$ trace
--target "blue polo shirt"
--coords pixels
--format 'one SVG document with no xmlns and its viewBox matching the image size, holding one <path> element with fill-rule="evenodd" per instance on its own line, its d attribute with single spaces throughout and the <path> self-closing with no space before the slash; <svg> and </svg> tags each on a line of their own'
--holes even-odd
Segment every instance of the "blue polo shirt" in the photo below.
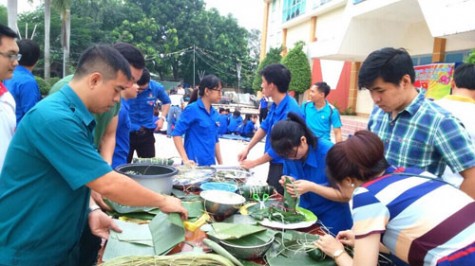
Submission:
<svg viewBox="0 0 475 266">
<path fill-rule="evenodd" d="M 287 94 L 279 104 L 280 105 L 276 105 L 274 101 L 271 106 L 268 115 L 266 119 L 262 121 L 260 128 L 264 130 L 267 135 L 265 145 L 265 152 L 272 158 L 271 163 L 283 163 L 284 160 L 275 153 L 271 147 L 270 138 L 270 131 L 273 125 L 279 121 L 287 119 L 287 114 L 290 112 L 294 112 L 301 115 L 303 117 L 301 110 L 294 98 Z"/>
<path fill-rule="evenodd" d="M 335 235 L 342 230 L 352 229 L 352 219 L 350 209 L 348 203 L 344 203 L 332 201 L 312 192 L 308 192 L 300 196 L 300 206 L 313 212 L 324 225 L 329 228 L 331 232 Z M 334 145 L 331 142 L 323 139 L 318 139 L 318 143 L 314 149 L 310 145 L 306 160 L 286 160 L 284 164 L 283 174 L 292 176 L 297 179 L 307 180 L 325 186 L 330 186 L 329 182 L 325 173 L 325 160 L 327 152 Z"/>
<path fill-rule="evenodd" d="M 261 97 L 260 102 L 260 109 L 267 109 L 268 107 L 268 102 L 265 97 Z"/>
<path fill-rule="evenodd" d="M 227 114 L 219 114 L 219 127 L 218 131 L 219 135 L 222 135 L 227 133 L 227 129 L 229 120 L 229 118 Z"/>
<path fill-rule="evenodd" d="M 14 70 L 12 78 L 4 81 L 4 84 L 13 96 L 15 100 L 16 104 L 16 110 L 17 126 L 23 117 L 41 98 L 40 90 L 38 85 L 32 73 L 28 69 L 23 66 L 18 65 Z"/>
<path fill-rule="evenodd" d="M 111 168 L 100 156 L 93 144 L 94 118 L 71 87 L 67 86 L 60 91 L 46 98 L 30 110 L 17 129 L 8 150 L 3 170 L 0 177 L 0 265 L 65 265 L 69 253 L 77 247 L 83 229 L 87 220 L 90 191 L 86 184 L 110 172 Z"/>
<path fill-rule="evenodd" d="M 243 126 L 241 134 L 243 136 L 248 137 L 252 136 L 254 129 L 255 124 L 250 120 L 248 120 L 244 126 Z"/>
<path fill-rule="evenodd" d="M 138 131 L 142 127 L 153 130 L 156 126 L 153 120 L 154 106 L 157 99 L 161 101 L 163 105 L 164 104 L 169 104 L 171 103 L 170 99 L 163 86 L 159 83 L 153 80 L 150 80 L 149 86 L 144 90 L 138 94 L 136 98 L 131 99 L 127 100 L 129 104 L 130 108 L 129 113 L 131 124 L 131 131 Z"/>
<path fill-rule="evenodd" d="M 130 132 L 131 124 L 129 116 L 129 105 L 125 99 L 121 98 L 121 107 L 119 112 L 118 123 L 116 133 L 116 143 L 112 160 L 112 168 L 116 169 L 115 168 L 119 165 L 127 163 L 127 159 L 130 148 Z"/>
<path fill-rule="evenodd" d="M 304 113 L 306 124 L 317 137 L 332 140 L 330 135 L 332 127 L 335 128 L 341 128 L 342 124 L 338 110 L 325 101 L 325 106 L 318 110 L 313 102 L 309 102 L 302 104 L 302 112 Z"/>
<path fill-rule="evenodd" d="M 230 133 L 235 133 L 237 130 L 239 126 L 243 121 L 243 118 L 240 116 L 236 116 L 232 115 L 229 120 L 228 131 Z"/>
<path fill-rule="evenodd" d="M 194 161 L 201 166 L 215 165 L 215 144 L 219 141 L 218 136 L 219 114 L 212 106 L 209 114 L 200 97 L 197 101 L 191 104 L 187 105 L 176 124 L 175 128 L 172 133 L 172 136 L 184 136 L 184 147 L 189 159 Z"/>
</svg>

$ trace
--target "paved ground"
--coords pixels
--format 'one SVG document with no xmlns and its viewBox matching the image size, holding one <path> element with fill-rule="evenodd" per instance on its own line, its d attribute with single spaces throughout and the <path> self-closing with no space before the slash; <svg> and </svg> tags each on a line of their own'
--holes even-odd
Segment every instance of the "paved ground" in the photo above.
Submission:
<svg viewBox="0 0 475 266">
<path fill-rule="evenodd" d="M 220 139 L 221 150 L 223 159 L 223 165 L 238 166 L 237 154 L 249 143 L 245 141 L 224 139 Z M 163 134 L 157 134 L 156 132 L 155 137 L 156 141 L 155 145 L 156 149 L 156 157 L 164 157 L 166 158 L 175 157 L 175 164 L 181 164 L 181 160 L 176 149 L 172 139 L 167 137 Z M 268 163 L 267 163 L 250 170 L 252 171 L 254 177 L 249 179 L 248 182 L 254 184 L 261 183 L 265 184 L 265 181 L 267 177 L 268 169 Z M 259 142 L 251 151 L 248 156 L 248 158 L 257 158 L 263 154 L 264 150 L 264 142 Z"/>
</svg>

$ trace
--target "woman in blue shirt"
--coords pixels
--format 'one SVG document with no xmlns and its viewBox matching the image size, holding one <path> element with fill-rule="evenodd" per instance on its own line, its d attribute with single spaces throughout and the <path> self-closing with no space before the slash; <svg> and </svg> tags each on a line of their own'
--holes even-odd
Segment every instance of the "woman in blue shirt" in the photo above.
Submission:
<svg viewBox="0 0 475 266">
<path fill-rule="evenodd" d="M 219 78 L 214 75 L 207 75 L 200 81 L 199 89 L 194 91 L 191 97 L 190 102 L 184 110 L 176 124 L 174 131 L 172 133 L 173 139 L 178 152 L 180 155 L 184 164 L 189 165 L 194 165 L 207 166 L 217 164 L 222 164 L 222 159 L 220 149 L 218 136 L 219 114 L 211 105 L 220 101 L 222 89 L 222 84 Z M 183 145 L 183 135 L 185 140 Z M 193 102 L 191 99 L 197 99 Z"/>
<path fill-rule="evenodd" d="M 282 120 L 275 124 L 271 132 L 271 145 L 275 152 L 285 159 L 284 164 L 283 174 L 293 177 L 293 182 L 287 186 L 287 191 L 293 195 L 300 195 L 300 206 L 313 212 L 324 226 L 328 228 L 330 232 L 336 235 L 340 231 L 352 228 L 352 220 L 348 202 L 349 198 L 344 196 L 337 190 L 332 188 L 325 173 L 325 162 L 326 154 L 333 144 L 329 141 L 322 139 L 316 138 L 300 116 L 294 113 L 290 112 L 287 120 Z M 283 178 L 279 181 L 283 186 L 284 180 Z"/>
</svg>

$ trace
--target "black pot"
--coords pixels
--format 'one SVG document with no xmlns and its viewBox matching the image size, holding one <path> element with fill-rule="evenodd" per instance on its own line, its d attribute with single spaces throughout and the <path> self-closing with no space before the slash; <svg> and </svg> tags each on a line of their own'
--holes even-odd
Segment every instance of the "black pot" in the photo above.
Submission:
<svg viewBox="0 0 475 266">
<path fill-rule="evenodd" d="M 135 180 L 145 187 L 146 187 L 158 193 L 165 194 L 171 194 L 173 184 L 172 177 L 178 173 L 177 169 L 171 166 L 160 165 L 144 163 L 137 163 L 135 164 L 125 164 L 117 166 L 115 170 L 120 173 L 126 175 Z"/>
</svg>

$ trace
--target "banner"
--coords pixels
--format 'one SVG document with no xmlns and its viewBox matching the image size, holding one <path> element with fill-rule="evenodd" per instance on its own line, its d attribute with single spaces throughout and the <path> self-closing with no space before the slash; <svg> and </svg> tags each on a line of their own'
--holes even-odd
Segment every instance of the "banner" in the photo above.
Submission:
<svg viewBox="0 0 475 266">
<path fill-rule="evenodd" d="M 436 63 L 434 64 L 422 65 L 414 67 L 416 76 L 415 79 L 415 87 L 426 90 L 426 98 L 430 98 L 436 100 L 450 94 L 451 88 L 451 82 L 453 78 L 454 63 Z"/>
</svg>

